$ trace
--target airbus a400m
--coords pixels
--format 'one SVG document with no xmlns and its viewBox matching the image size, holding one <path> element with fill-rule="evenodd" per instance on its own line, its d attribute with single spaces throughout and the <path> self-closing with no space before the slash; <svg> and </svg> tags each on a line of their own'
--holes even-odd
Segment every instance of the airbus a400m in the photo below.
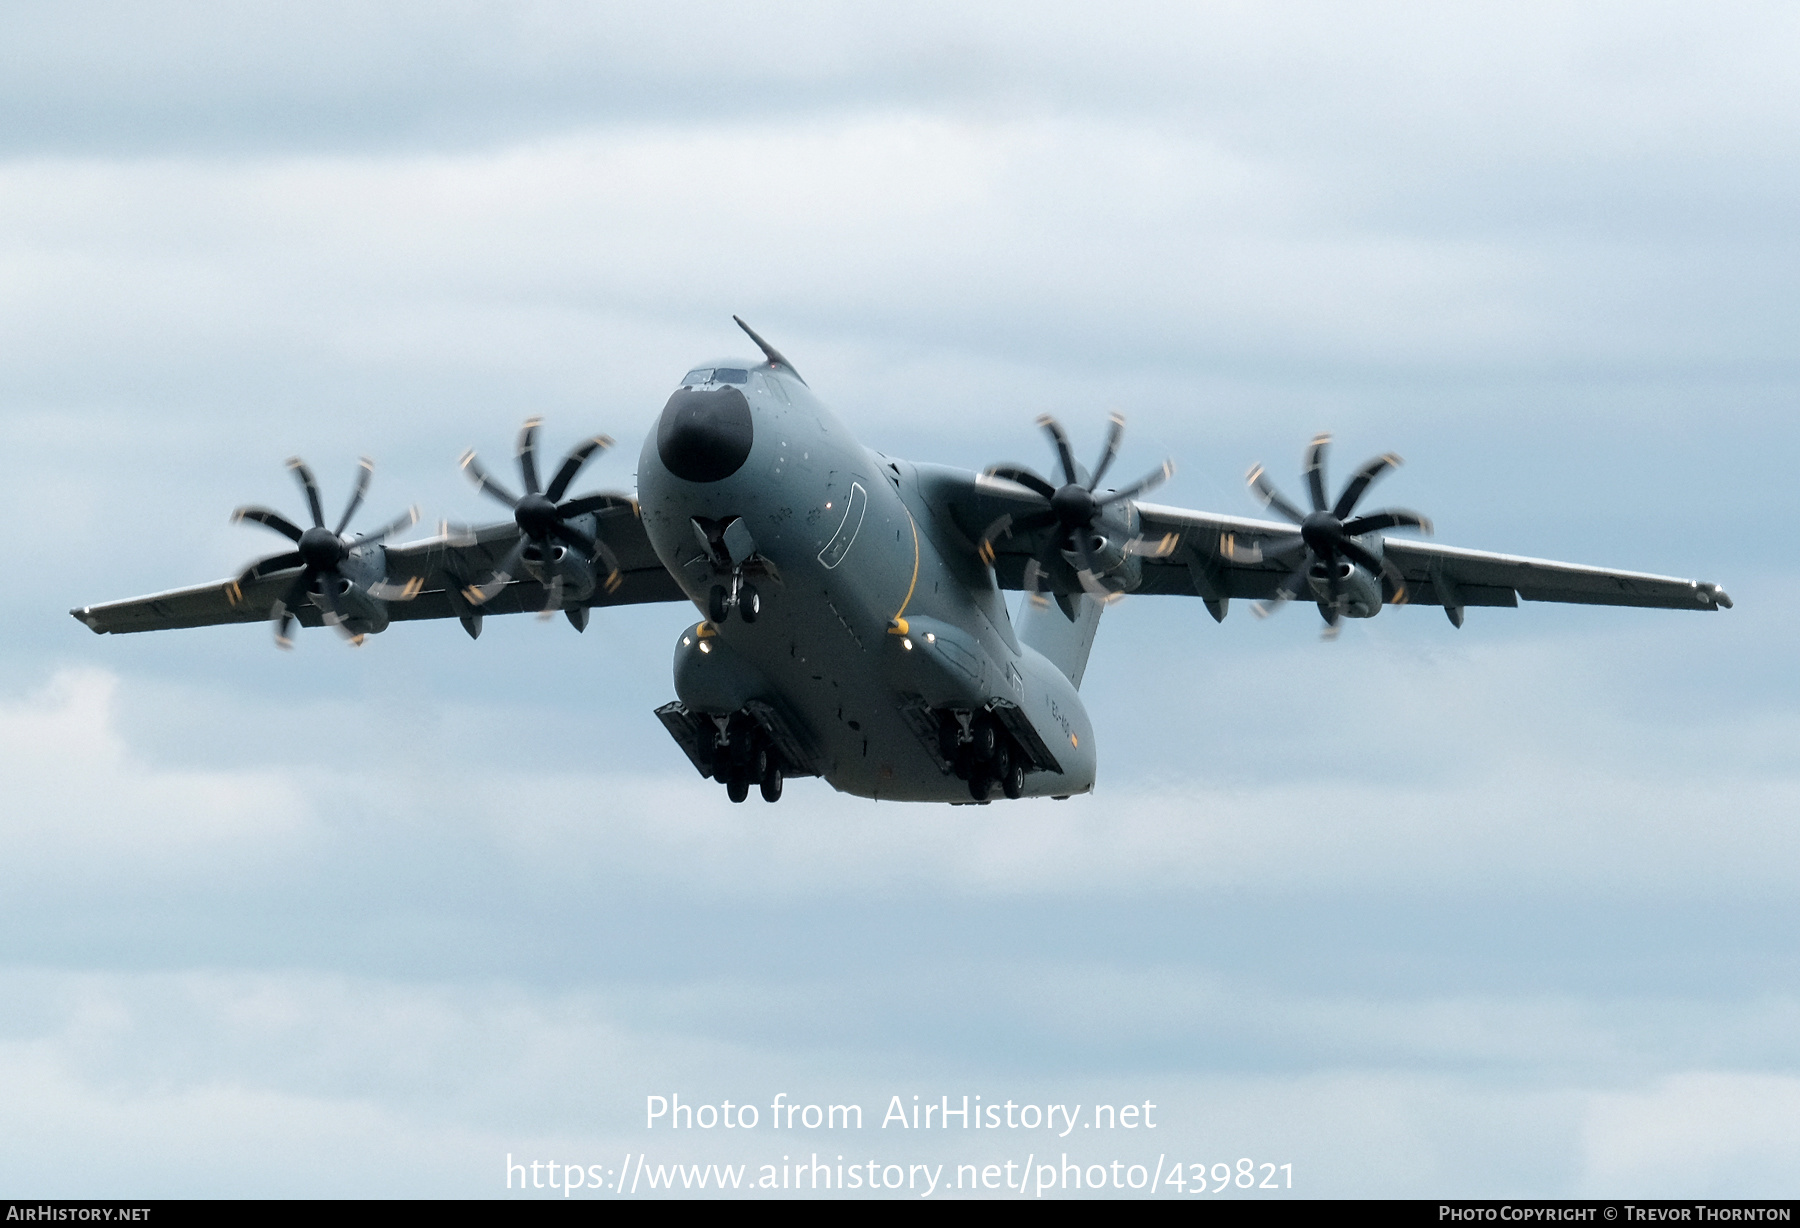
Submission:
<svg viewBox="0 0 1800 1228">
<path fill-rule="evenodd" d="M 958 802 L 1085 793 L 1096 783 L 1096 739 L 1078 690 L 1105 606 L 1126 593 L 1195 597 L 1222 621 L 1233 598 L 1254 601 L 1260 614 L 1299 598 L 1315 602 L 1331 635 L 1345 618 L 1370 618 L 1392 603 L 1439 605 L 1459 628 L 1467 608 L 1530 600 L 1711 610 L 1731 605 L 1719 585 L 1447 547 L 1391 533 L 1430 530 L 1416 511 L 1357 509 L 1371 485 L 1399 460 L 1385 455 L 1359 468 L 1334 501 L 1328 498 L 1326 436 L 1313 440 L 1303 469 L 1310 511 L 1285 499 L 1258 466 L 1250 487 L 1282 522 L 1156 506 L 1138 499 L 1170 475 L 1170 465 L 1115 490 L 1103 485 L 1120 447 L 1123 421 L 1115 415 L 1095 466 L 1085 470 L 1056 421 L 1038 420 L 1056 453 L 1051 477 L 1014 464 L 980 473 L 890 458 L 862 446 L 777 350 L 740 322 L 763 358 L 716 360 L 691 369 L 665 404 L 639 455 L 637 491 L 567 496 L 580 471 L 612 441 L 596 436 L 573 448 L 543 485 L 535 418 L 518 435 L 516 491 L 466 454 L 462 466 L 482 492 L 510 508 L 510 520 L 399 544 L 392 539 L 417 519 L 412 512 L 364 537 L 345 536 L 370 482 L 365 460 L 344 513 L 330 529 L 312 473 L 292 460 L 313 524 L 308 529 L 265 507 L 235 513 L 288 539 L 289 546 L 225 581 L 72 611 L 95 632 L 115 633 L 267 620 L 285 645 L 294 625 L 330 625 L 355 643 L 406 619 L 456 617 L 473 637 L 490 613 L 561 612 L 581 631 L 592 608 L 654 601 L 693 605 L 703 616 L 677 633 L 673 700 L 655 712 L 695 768 L 742 802 L 753 787 L 774 802 L 788 778 L 818 776 L 845 793 L 896 800 Z M 1028 595 L 1009 611 L 1009 590 Z"/>
</svg>

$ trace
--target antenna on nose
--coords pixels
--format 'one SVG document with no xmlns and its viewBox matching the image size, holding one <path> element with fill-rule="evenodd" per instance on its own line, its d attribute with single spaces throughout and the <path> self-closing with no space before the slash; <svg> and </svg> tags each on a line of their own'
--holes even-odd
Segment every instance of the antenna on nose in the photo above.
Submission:
<svg viewBox="0 0 1800 1228">
<path fill-rule="evenodd" d="M 804 384 L 804 379 L 787 359 L 738 316 L 734 314 L 733 320 L 761 350 L 771 364 L 784 367 Z"/>
</svg>

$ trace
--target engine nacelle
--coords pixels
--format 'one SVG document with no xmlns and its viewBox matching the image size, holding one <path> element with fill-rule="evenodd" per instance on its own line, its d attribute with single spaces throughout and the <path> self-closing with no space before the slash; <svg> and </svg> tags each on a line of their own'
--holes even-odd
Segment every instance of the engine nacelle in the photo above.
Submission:
<svg viewBox="0 0 1800 1228">
<path fill-rule="evenodd" d="M 579 552 L 559 542 L 551 545 L 550 557 L 547 561 L 536 546 L 527 546 L 524 557 L 525 561 L 547 588 L 554 579 L 560 577 L 564 585 L 564 601 L 581 602 L 593 594 L 597 582 L 592 564 Z"/>
<path fill-rule="evenodd" d="M 1383 593 L 1380 580 L 1342 557 L 1327 561 L 1315 559 L 1307 569 L 1306 578 L 1316 600 L 1328 606 L 1336 601 L 1339 614 L 1346 617 L 1369 618 L 1379 613 L 1383 604 Z M 1336 579 L 1337 593 L 1333 595 L 1333 580 Z"/>
<path fill-rule="evenodd" d="M 1075 530 L 1083 536 L 1093 567 L 1095 580 L 1110 592 L 1123 593 L 1135 590 L 1142 581 L 1141 561 L 1131 547 L 1137 538 L 1139 518 L 1135 507 L 1127 499 L 1106 508 L 1106 514 L 1098 518 L 1091 527 Z M 1089 565 L 1078 551 L 1065 550 L 1062 555 L 1070 567 L 1078 573 Z"/>
</svg>

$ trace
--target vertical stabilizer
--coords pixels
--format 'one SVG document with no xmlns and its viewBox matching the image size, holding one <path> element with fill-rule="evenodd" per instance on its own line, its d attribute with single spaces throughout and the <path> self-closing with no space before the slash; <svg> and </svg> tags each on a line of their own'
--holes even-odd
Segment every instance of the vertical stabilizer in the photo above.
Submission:
<svg viewBox="0 0 1800 1228">
<path fill-rule="evenodd" d="M 1037 601 L 1027 598 L 1023 603 L 1018 624 L 1020 641 L 1044 656 L 1079 688 L 1105 604 L 1084 593 Z"/>
</svg>

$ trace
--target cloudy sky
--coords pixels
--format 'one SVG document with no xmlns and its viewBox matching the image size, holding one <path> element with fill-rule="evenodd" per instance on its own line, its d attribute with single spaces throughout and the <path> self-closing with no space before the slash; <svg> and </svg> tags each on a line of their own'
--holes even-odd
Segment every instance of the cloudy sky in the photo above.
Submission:
<svg viewBox="0 0 1800 1228">
<path fill-rule="evenodd" d="M 0 1186 L 8 1196 L 505 1195 L 505 1157 L 617 1170 L 627 1157 L 757 1165 L 800 1154 L 895 1163 L 1290 1164 L 1297 1195 L 1791 1195 L 1800 1177 L 1800 705 L 1792 623 L 1800 576 L 1781 527 L 1796 509 L 1800 14 L 1776 4 L 649 5 L 315 4 L 10 4 L 0 11 L 0 491 L 11 576 L 0 597 Z M 378 462 L 367 523 L 417 500 L 431 518 L 489 515 L 453 467 L 464 447 L 502 457 L 522 417 L 543 414 L 553 449 L 600 430 L 621 441 L 589 476 L 618 487 L 670 386 L 693 361 L 744 350 L 734 311 L 772 338 L 871 447 L 923 461 L 1050 463 L 1032 418 L 1054 411 L 1092 452 L 1112 407 L 1131 421 L 1121 472 L 1178 460 L 1160 501 L 1243 514 L 1254 460 L 1294 491 L 1306 439 L 1332 429 L 1341 469 L 1389 448 L 1408 458 L 1384 494 L 1432 515 L 1446 543 L 1720 581 L 1738 604 L 1722 615 L 1541 606 L 1472 613 L 1460 633 L 1433 609 L 1393 609 L 1325 644 L 1308 609 L 1214 625 L 1197 602 L 1139 597 L 1107 613 L 1086 685 L 1103 766 L 1092 798 L 959 809 L 866 803 L 799 781 L 777 807 L 729 805 L 655 722 L 685 608 L 604 612 L 581 637 L 561 621 L 396 627 L 355 652 L 317 631 L 281 655 L 262 626 L 96 639 L 68 608 L 229 575 L 273 540 L 226 518 L 239 503 L 300 504 L 281 461 L 304 455 L 338 503 L 363 452 Z M 907 1132 L 875 1125 L 892 1096 L 1045 1104 L 1156 1103 L 1155 1132 Z M 645 1129 L 646 1096 L 765 1105 L 862 1103 L 862 1132 Z"/>
</svg>

